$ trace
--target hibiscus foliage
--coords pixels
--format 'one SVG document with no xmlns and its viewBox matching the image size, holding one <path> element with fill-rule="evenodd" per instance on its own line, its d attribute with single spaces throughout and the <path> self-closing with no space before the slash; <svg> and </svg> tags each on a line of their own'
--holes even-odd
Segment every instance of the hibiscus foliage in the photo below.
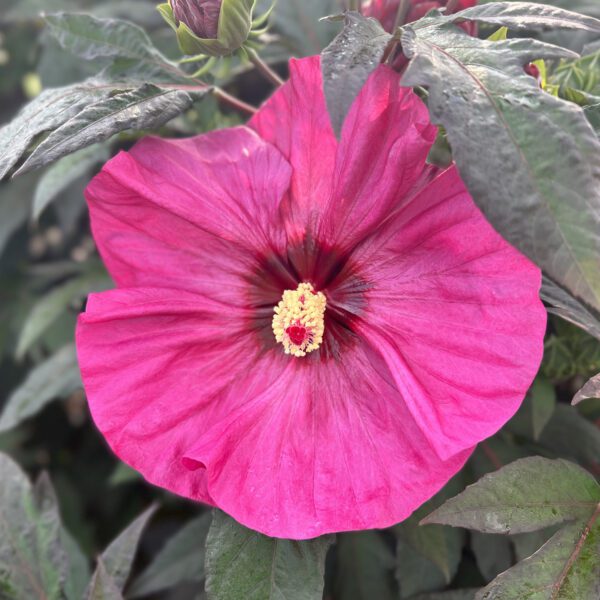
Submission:
<svg viewBox="0 0 600 600">
<path fill-rule="evenodd" d="M 600 13 L 594 1 L 502 2 L 394 0 L 280 0 L 270 14 L 271 2 L 227 1 L 227 11 L 253 26 L 249 42 L 225 57 L 183 56 L 174 34 L 149 1 L 0 0 L 0 297 L 0 599 L 174 598 L 312 600 L 597 599 L 600 594 L 600 61 Z M 395 120 L 369 140 L 373 164 L 384 149 L 390 165 L 402 164 L 393 128 L 406 118 L 430 144 L 436 131 L 421 122 L 411 105 L 418 103 L 439 129 L 426 166 L 410 194 L 423 202 L 432 180 L 460 206 L 456 180 L 437 171 L 454 162 L 470 196 L 495 230 L 543 271 L 541 295 L 549 316 L 541 367 L 517 413 L 495 434 L 497 399 L 486 396 L 485 441 L 459 423 L 469 411 L 451 413 L 452 402 L 440 397 L 435 420 L 412 406 L 405 416 L 425 430 L 423 456 L 386 456 L 381 464 L 400 463 L 415 471 L 398 503 L 432 489 L 403 521 L 384 529 L 340 525 L 342 507 L 329 506 L 328 523 L 279 524 L 280 514 L 265 515 L 270 490 L 259 490 L 242 521 L 272 535 L 285 525 L 300 540 L 271 537 L 233 520 L 236 497 L 213 510 L 168 492 L 214 501 L 200 483 L 163 482 L 151 468 L 162 456 L 147 456 L 146 430 L 120 410 L 135 392 L 130 382 L 119 382 L 117 365 L 129 338 L 112 338 L 88 345 L 88 331 L 80 327 L 77 341 L 88 395 L 103 386 L 112 390 L 110 415 L 94 408 L 94 418 L 115 452 L 167 491 L 149 484 L 108 449 L 89 415 L 77 358 L 75 323 L 89 296 L 114 287 L 95 246 L 82 190 L 110 157 L 120 156 L 88 190 L 95 239 L 114 278 L 140 262 L 134 240 L 123 255 L 120 244 L 129 231 L 160 230 L 150 213 L 119 212 L 117 200 L 127 196 L 117 179 L 130 170 L 151 190 L 159 189 L 161 169 L 177 174 L 188 158 L 181 145 L 180 164 L 170 166 L 165 141 L 146 141 L 125 155 L 141 137 L 183 138 L 249 123 L 252 129 L 236 129 L 243 148 L 241 159 L 223 142 L 196 146 L 196 159 L 212 166 L 210 154 L 224 153 L 216 171 L 224 178 L 235 160 L 263 160 L 271 187 L 279 185 L 278 156 L 295 157 L 281 140 L 282 114 L 298 101 L 312 102 L 322 91 L 306 94 L 300 68 L 291 66 L 293 85 L 250 121 L 257 108 L 290 73 L 288 59 L 319 54 L 327 119 L 306 147 L 343 145 L 350 167 L 337 190 L 349 214 L 325 222 L 351 239 L 367 230 L 371 219 L 392 223 L 399 213 L 389 204 L 352 205 L 351 193 L 370 204 L 370 190 L 381 191 L 375 169 L 356 185 L 351 177 L 371 159 L 363 147 L 354 148 L 348 130 L 369 130 L 364 114 L 378 120 L 383 96 L 368 89 L 387 86 Z M 190 472 L 177 463 L 177 476 L 193 482 L 194 473 L 227 463 L 229 476 L 251 481 L 254 472 L 235 473 L 241 439 L 229 440 L 230 428 L 211 429 L 210 448 L 177 448 Z M 513 322 L 513 339 L 544 327 L 531 309 L 531 324 L 508 313 L 528 305 L 512 296 L 504 314 L 493 312 L 498 336 Z M 97 295 L 88 305 L 89 326 L 103 326 L 107 307 L 125 320 L 122 297 Z M 286 208 L 310 220 L 326 186 L 309 188 L 292 177 L 291 188 L 306 203 Z M 463 384 L 468 396 L 474 388 L 453 379 L 458 362 L 445 365 L 408 365 L 406 372 L 424 367 L 437 384 Z M 336 318 L 360 331 L 361 306 L 348 302 Z M 441 489 L 429 467 L 454 461 L 453 478 Z M 307 468 L 296 488 L 277 502 L 299 502 L 314 473 Z M 368 338 L 388 360 L 394 331 Z M 208 196 L 214 185 L 208 168 L 189 192 Z M 255 235 L 251 220 L 231 210 L 227 223 Z M 527 371 L 526 340 L 514 344 L 515 367 Z M 491 304 L 459 326 L 472 336 Z M 282 451 L 273 478 L 301 458 Z M 391 388 L 390 363 L 380 359 L 374 372 Z M 161 406 L 162 413 L 147 411 L 152 425 L 169 421 L 171 406 Z M 513 257 L 512 273 L 490 262 L 506 282 L 524 266 Z M 158 311 L 162 326 L 150 335 L 155 344 L 173 325 Z M 323 321 L 316 344 L 312 337 L 291 360 L 307 360 L 301 352 L 323 341 Z M 447 322 L 461 338 L 452 302 L 447 302 Z M 89 378 L 90 363 L 105 361 L 102 377 Z M 245 188 L 233 174 L 227 184 L 232 197 Z M 310 164 L 311 183 L 332 166 Z M 365 263 L 377 265 L 379 248 L 367 247 Z M 375 484 L 358 502 L 367 506 L 380 491 Z M 312 286 L 290 291 L 295 300 L 309 290 L 320 300 Z M 279 482 L 265 477 L 260 484 L 280 491 Z M 191 296 L 177 292 L 173 301 L 184 306 Z M 271 189 L 265 182 L 259 198 L 266 204 Z M 181 265 L 171 264 L 174 281 L 184 272 Z M 212 455 L 224 439 L 229 454 Z M 462 281 L 461 298 L 470 298 L 470 285 Z M 146 256 L 149 271 L 162 259 Z M 453 433 L 443 446 L 438 430 Z M 467 218 L 483 231 L 478 214 Z M 190 375 L 181 370 L 169 385 Z M 403 241 L 418 234 L 406 229 Z M 286 250 L 294 267 L 293 245 Z M 211 0 L 212 15 L 221 3 Z"/>
</svg>

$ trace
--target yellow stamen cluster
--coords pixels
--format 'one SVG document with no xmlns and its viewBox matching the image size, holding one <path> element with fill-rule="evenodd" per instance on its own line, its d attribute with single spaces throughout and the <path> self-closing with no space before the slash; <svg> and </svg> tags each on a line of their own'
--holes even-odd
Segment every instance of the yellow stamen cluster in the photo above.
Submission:
<svg viewBox="0 0 600 600">
<path fill-rule="evenodd" d="M 296 290 L 288 290 L 284 291 L 282 299 L 274 309 L 275 314 L 272 323 L 272 327 L 276 340 L 284 346 L 285 353 L 298 357 L 302 357 L 318 348 L 322 342 L 324 330 L 324 315 L 326 308 L 326 296 L 320 292 L 316 292 L 310 283 L 300 283 Z"/>
</svg>

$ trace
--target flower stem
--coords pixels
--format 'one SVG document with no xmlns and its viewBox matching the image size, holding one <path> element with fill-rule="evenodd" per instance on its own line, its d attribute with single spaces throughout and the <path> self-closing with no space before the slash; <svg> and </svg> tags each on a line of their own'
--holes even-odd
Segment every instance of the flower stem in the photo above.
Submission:
<svg viewBox="0 0 600 600">
<path fill-rule="evenodd" d="M 283 84 L 284 82 L 275 71 L 272 70 L 258 55 L 255 50 L 251 49 L 247 49 L 247 54 L 249 59 L 252 63 L 264 77 L 277 87 Z"/>
<path fill-rule="evenodd" d="M 253 115 L 257 112 L 256 108 L 229 94 L 220 88 L 216 87 L 213 92 L 216 98 L 221 101 L 227 104 L 240 111 L 248 114 Z"/>
<path fill-rule="evenodd" d="M 398 9 L 394 23 L 394 27 L 392 33 L 394 33 L 397 28 L 405 24 L 407 16 L 411 6 L 410 0 L 400 0 L 399 4 Z"/>
</svg>

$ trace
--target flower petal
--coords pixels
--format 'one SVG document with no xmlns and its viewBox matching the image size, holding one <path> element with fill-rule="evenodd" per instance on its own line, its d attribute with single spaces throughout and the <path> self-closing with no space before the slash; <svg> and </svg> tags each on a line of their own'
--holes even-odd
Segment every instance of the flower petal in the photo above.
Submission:
<svg viewBox="0 0 600 600">
<path fill-rule="evenodd" d="M 194 293 L 177 290 L 138 288 L 111 291 L 90 296 L 86 313 L 80 315 L 77 330 L 77 348 L 80 367 L 92 415 L 96 424 L 113 450 L 120 458 L 143 474 L 150 482 L 182 495 L 213 504 L 202 473 L 191 473 L 181 465 L 182 454 L 215 419 L 223 419 L 228 410 L 236 409 L 235 402 L 225 405 L 219 402 L 220 393 L 252 366 L 258 352 L 257 340 L 248 332 L 246 311 L 225 305 Z"/>
<path fill-rule="evenodd" d="M 299 60 L 290 60 L 290 78 L 263 106 L 249 123 L 261 137 L 276 146 L 292 166 L 293 172 L 289 197 L 284 205 L 286 210 L 288 230 L 292 237 L 300 237 L 308 225 L 314 222 L 319 209 L 327 200 L 330 194 L 337 141 L 333 132 L 325 101 L 319 55 Z"/>
<path fill-rule="evenodd" d="M 130 153 L 121 153 L 109 162 L 86 190 L 94 236 L 105 263 L 118 286 L 147 286 L 197 290 L 224 298 L 253 268 L 253 260 L 260 251 L 270 247 L 280 249 L 285 247 L 285 233 L 279 219 L 279 204 L 289 185 L 290 167 L 280 153 L 246 127 L 212 132 L 195 138 L 169 141 L 156 138 L 147 138 L 138 143 Z"/>
<path fill-rule="evenodd" d="M 341 140 L 336 159 L 334 189 L 323 218 L 322 237 L 334 244 L 342 251 L 346 251 L 385 220 L 392 209 L 432 176 L 433 168 L 424 164 L 436 134 L 436 128 L 430 124 L 428 110 L 422 102 L 411 90 L 399 87 L 400 75 L 388 67 L 380 66 L 371 75 L 352 106 L 344 123 Z"/>
<path fill-rule="evenodd" d="M 358 344 L 345 353 L 341 361 L 291 358 L 275 351 L 264 357 L 242 387 L 249 389 L 248 400 L 200 435 L 198 443 L 186 451 L 185 464 L 196 472 L 206 472 L 208 491 L 216 504 L 244 525 L 271 536 L 298 539 L 312 538 L 329 532 L 387 527 L 404 519 L 435 493 L 461 468 L 469 454 L 470 449 L 442 462 L 435 454 L 400 396 L 389 371 L 380 357 L 367 347 Z"/>
<path fill-rule="evenodd" d="M 385 234 L 381 233 L 354 255 L 372 285 L 367 294 L 368 307 L 356 328 L 383 356 L 413 416 L 442 460 L 472 446 L 495 433 L 517 410 L 539 367 L 543 352 L 546 312 L 539 298 L 541 275 L 538 268 L 500 237 L 487 222 L 468 194 L 454 167 L 443 173 L 420 194 L 400 210 Z"/>
</svg>

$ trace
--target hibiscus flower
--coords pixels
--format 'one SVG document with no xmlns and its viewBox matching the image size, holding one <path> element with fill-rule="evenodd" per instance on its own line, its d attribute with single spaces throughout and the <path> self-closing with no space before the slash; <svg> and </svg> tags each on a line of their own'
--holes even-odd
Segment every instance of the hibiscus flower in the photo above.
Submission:
<svg viewBox="0 0 600 600">
<path fill-rule="evenodd" d="M 493 230 L 470 198 L 454 166 L 442 172 L 425 162 L 437 131 L 429 122 L 427 109 L 412 91 L 399 87 L 399 75 L 387 66 L 377 67 L 354 102 L 337 141 L 326 109 L 319 57 L 290 62 L 291 77 L 246 125 L 179 140 L 148 138 L 109 161 L 87 189 L 93 234 L 118 289 L 91 296 L 78 324 L 77 343 L 81 370 L 93 418 L 115 453 L 155 485 L 220 508 L 246 526 L 272 536 L 301 539 L 336 531 L 386 527 L 405 519 L 461 468 L 477 443 L 495 433 L 517 410 L 538 368 L 542 354 L 546 314 L 539 299 L 540 271 Z"/>
<path fill-rule="evenodd" d="M 372 0 L 363 7 L 363 14 L 378 19 L 386 31 L 391 32 L 394 28 L 401 0 Z M 404 22 L 409 23 L 420 19 L 433 9 L 440 9 L 451 3 L 447 0 L 409 0 L 410 6 Z M 475 6 L 478 0 L 459 0 L 451 5 L 452 12 L 457 12 Z M 472 28 L 473 24 L 465 24 Z"/>
</svg>

